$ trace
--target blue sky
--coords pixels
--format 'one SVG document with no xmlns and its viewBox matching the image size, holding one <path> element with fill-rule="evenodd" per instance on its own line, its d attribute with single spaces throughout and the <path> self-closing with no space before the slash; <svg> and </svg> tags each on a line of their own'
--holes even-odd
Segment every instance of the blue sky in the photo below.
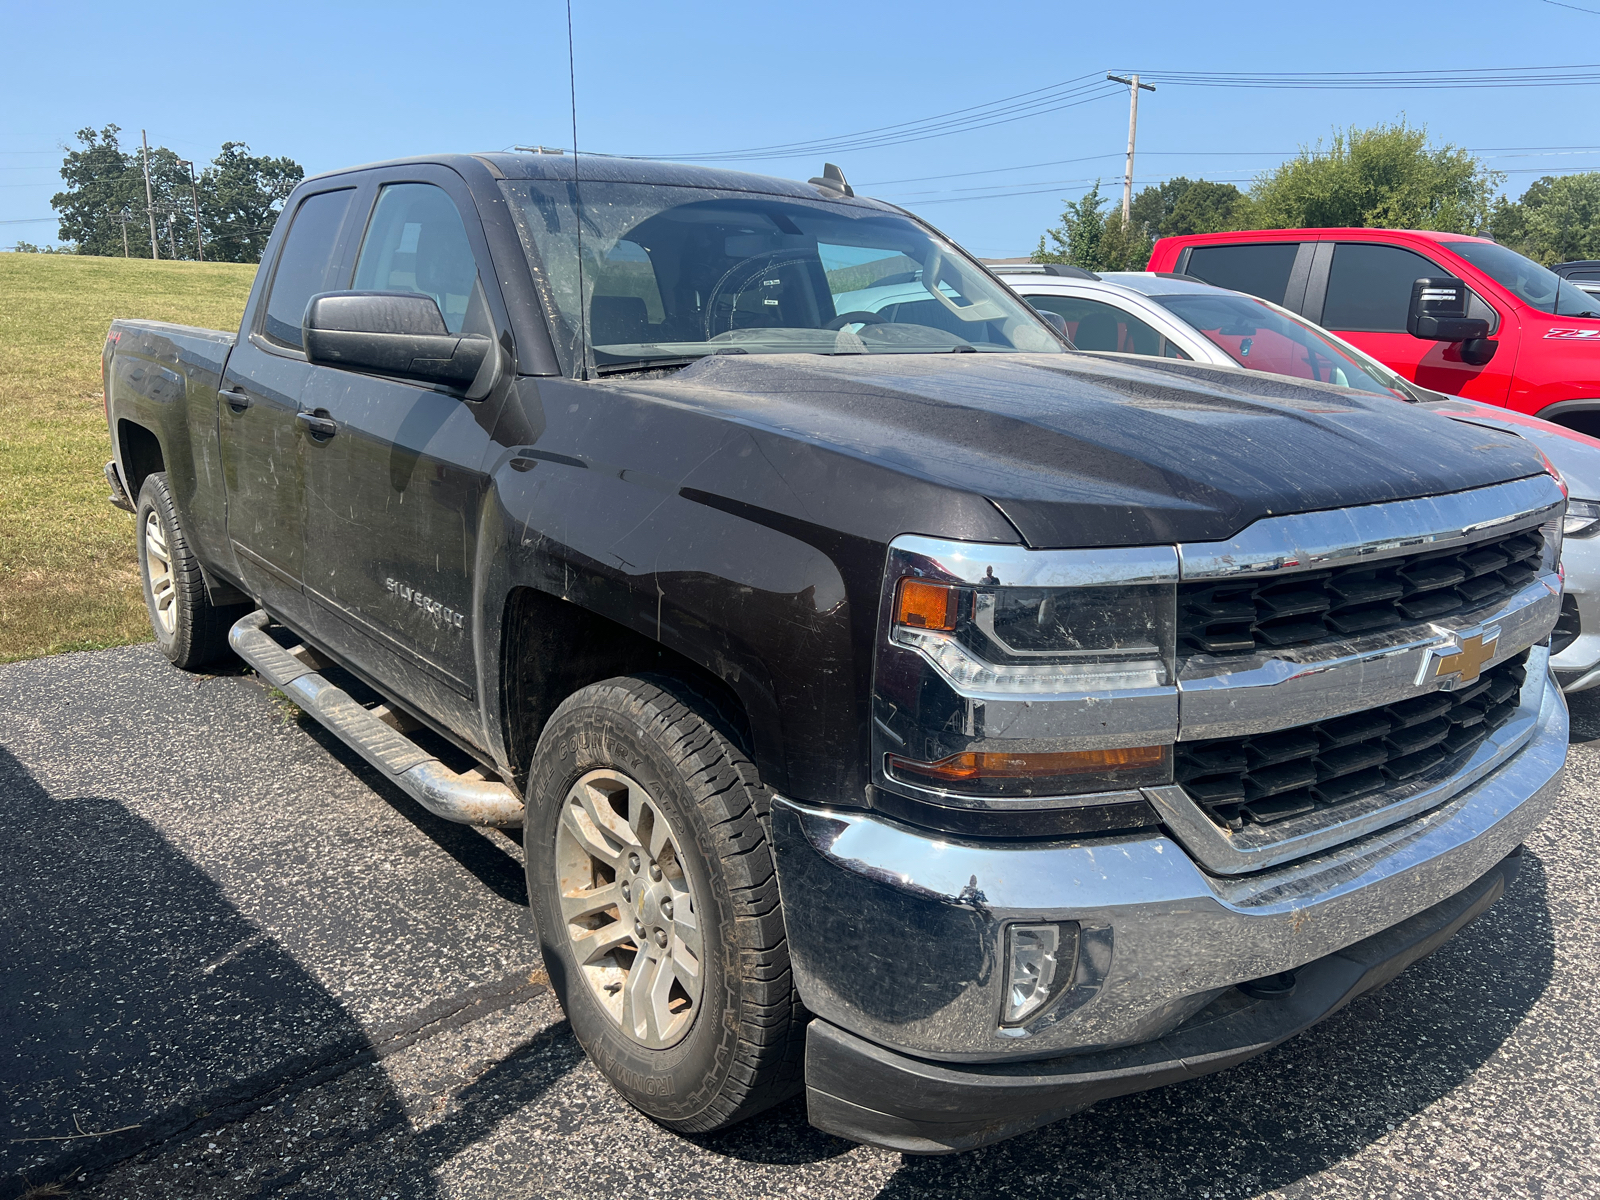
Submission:
<svg viewBox="0 0 1600 1200">
<path fill-rule="evenodd" d="M 1562 65 L 1600 60 L 1600 0 L 1511 0 L 1443 5 L 1247 3 L 1225 5 L 901 2 L 837 5 L 743 2 L 574 3 L 580 147 L 648 156 L 705 153 L 826 139 L 917 120 L 1107 71 L 1389 71 Z M 128 147 L 148 128 L 151 140 L 204 163 L 226 139 L 297 159 L 311 172 L 414 153 L 571 143 L 564 4 L 463 0 L 447 5 L 280 2 L 269 6 L 74 4 L 69 9 L 2 0 L 0 22 L 11 50 L 0 93 L 0 243 L 54 241 L 49 198 L 59 187 L 60 149 L 80 127 L 118 123 Z M 1483 151 L 1515 196 L 1542 172 L 1600 168 L 1600 86 L 1395 91 L 1254 90 L 1168 84 L 1141 98 L 1136 183 L 1184 174 L 1240 183 L 1336 126 L 1407 116 L 1443 140 Z M 1024 254 L 1097 175 L 1119 196 L 1127 123 L 1126 91 L 1052 113 L 916 142 L 828 152 L 859 190 L 910 207 L 982 256 Z M 823 153 L 739 160 L 737 168 L 803 178 L 821 172 Z"/>
</svg>

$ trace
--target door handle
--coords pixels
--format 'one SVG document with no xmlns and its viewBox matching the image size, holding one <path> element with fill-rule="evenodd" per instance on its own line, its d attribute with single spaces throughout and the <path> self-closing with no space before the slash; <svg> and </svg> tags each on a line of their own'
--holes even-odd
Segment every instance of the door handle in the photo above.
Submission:
<svg viewBox="0 0 1600 1200">
<path fill-rule="evenodd" d="M 232 411 L 236 414 L 241 414 L 251 405 L 252 401 L 246 393 L 238 390 L 219 390 L 218 396 L 226 401 Z"/>
<path fill-rule="evenodd" d="M 337 432 L 337 424 L 331 419 L 319 416 L 311 412 L 302 411 L 296 413 L 296 422 L 309 432 L 315 438 L 325 440 L 332 437 Z"/>
</svg>

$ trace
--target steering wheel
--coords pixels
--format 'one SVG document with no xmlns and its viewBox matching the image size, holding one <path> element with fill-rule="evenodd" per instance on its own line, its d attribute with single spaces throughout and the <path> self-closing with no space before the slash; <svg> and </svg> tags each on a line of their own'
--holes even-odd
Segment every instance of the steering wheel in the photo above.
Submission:
<svg viewBox="0 0 1600 1200">
<path fill-rule="evenodd" d="M 855 324 L 885 324 L 890 323 L 887 318 L 879 314 L 863 310 L 857 310 L 842 314 L 827 322 L 822 328 L 832 331 L 841 331 L 846 325 Z"/>
</svg>

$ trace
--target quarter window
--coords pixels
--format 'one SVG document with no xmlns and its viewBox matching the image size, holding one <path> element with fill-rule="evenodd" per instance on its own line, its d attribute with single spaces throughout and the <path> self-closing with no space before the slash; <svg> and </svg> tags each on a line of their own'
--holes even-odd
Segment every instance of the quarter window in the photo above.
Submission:
<svg viewBox="0 0 1600 1200">
<path fill-rule="evenodd" d="M 475 260 L 462 218 L 450 197 L 440 188 L 430 184 L 406 183 L 384 186 L 373 212 L 357 263 L 353 288 L 359 291 L 410 292 L 433 297 L 450 332 L 490 333 Z"/>
<path fill-rule="evenodd" d="M 263 322 L 263 332 L 270 340 L 295 349 L 303 348 L 302 323 L 310 297 L 329 289 L 335 244 L 353 193 L 352 188 L 310 195 L 300 203 L 278 257 Z"/>
<path fill-rule="evenodd" d="M 1217 286 L 1254 295 L 1277 304 L 1283 304 L 1291 271 L 1298 253 L 1299 243 L 1288 242 L 1193 247 L 1184 270 L 1186 274 Z"/>
</svg>

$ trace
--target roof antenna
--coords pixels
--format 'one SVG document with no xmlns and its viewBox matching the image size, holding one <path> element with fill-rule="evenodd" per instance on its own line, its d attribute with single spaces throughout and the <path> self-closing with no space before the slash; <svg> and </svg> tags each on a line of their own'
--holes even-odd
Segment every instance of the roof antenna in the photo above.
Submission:
<svg viewBox="0 0 1600 1200">
<path fill-rule="evenodd" d="M 849 197 L 855 197 L 853 189 L 848 183 L 839 167 L 831 163 L 825 163 L 823 175 L 819 177 L 813 177 L 808 182 L 817 187 L 836 192 Z"/>
<path fill-rule="evenodd" d="M 590 353 L 587 326 L 588 305 L 585 296 L 582 250 L 582 233 L 583 217 L 579 171 L 575 79 L 575 65 L 571 0 L 567 0 L 566 11 L 569 48 L 569 83 L 572 125 L 574 184 L 574 194 L 577 211 L 576 222 L 576 242 L 578 266 L 578 289 L 580 328 L 580 339 L 582 358 L 581 379 L 588 380 Z"/>
</svg>

